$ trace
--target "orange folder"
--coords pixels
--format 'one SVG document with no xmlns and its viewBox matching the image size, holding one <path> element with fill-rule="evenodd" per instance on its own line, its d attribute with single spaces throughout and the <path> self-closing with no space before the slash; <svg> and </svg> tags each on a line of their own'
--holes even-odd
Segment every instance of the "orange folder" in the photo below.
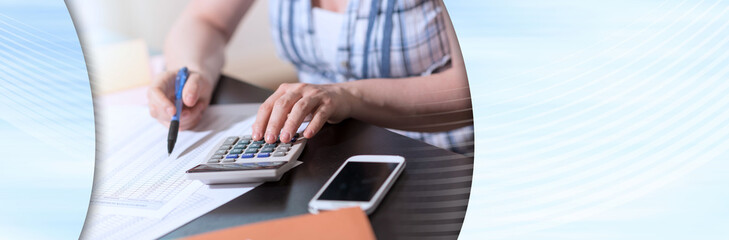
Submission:
<svg viewBox="0 0 729 240">
<path fill-rule="evenodd" d="M 280 239 L 314 239 L 319 240 L 336 239 L 369 240 L 376 239 L 373 232 L 367 215 L 358 207 L 354 207 L 333 211 L 329 211 L 316 214 L 308 214 L 257 223 L 224 229 L 192 236 L 184 239 L 191 240 L 216 239 L 236 239 L 257 240 Z"/>
</svg>

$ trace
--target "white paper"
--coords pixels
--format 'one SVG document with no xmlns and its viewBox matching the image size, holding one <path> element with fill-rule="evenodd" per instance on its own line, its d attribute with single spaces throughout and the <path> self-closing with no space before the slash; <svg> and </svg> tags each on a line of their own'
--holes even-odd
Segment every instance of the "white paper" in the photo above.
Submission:
<svg viewBox="0 0 729 240">
<path fill-rule="evenodd" d="M 200 163 L 213 146 L 226 136 L 250 134 L 252 124 L 254 120 L 252 116 L 257 110 L 258 104 L 212 106 L 204 113 L 204 117 L 194 130 L 180 132 L 173 153 L 167 157 L 166 139 L 167 129 L 149 116 L 147 108 L 135 106 L 116 106 L 104 107 L 98 115 L 97 124 L 101 133 L 99 140 L 101 148 L 97 164 L 95 184 L 88 216 L 82 238 L 87 239 L 150 239 L 159 237 L 233 199 L 250 190 L 259 184 L 247 184 L 234 188 L 212 189 L 197 181 L 187 180 L 183 172 Z"/>
</svg>

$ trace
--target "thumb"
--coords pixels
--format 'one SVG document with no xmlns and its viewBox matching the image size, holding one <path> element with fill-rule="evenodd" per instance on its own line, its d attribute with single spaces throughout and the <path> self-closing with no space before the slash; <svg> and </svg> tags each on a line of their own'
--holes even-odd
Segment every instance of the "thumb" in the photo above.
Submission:
<svg viewBox="0 0 729 240">
<path fill-rule="evenodd" d="M 194 74 L 189 77 L 183 88 L 182 95 L 182 99 L 185 106 L 192 107 L 197 103 L 200 97 L 201 79 L 198 74 Z"/>
</svg>

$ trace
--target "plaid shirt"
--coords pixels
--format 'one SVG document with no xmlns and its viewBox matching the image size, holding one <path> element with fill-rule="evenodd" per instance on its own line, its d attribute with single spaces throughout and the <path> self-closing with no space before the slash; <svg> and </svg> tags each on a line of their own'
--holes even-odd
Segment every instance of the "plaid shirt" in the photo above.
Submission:
<svg viewBox="0 0 729 240">
<path fill-rule="evenodd" d="M 350 0 L 345 14 L 341 33 L 337 45 L 337 55 L 333 64 L 325 61 L 321 54 L 321 49 L 317 49 L 315 29 L 312 20 L 312 8 L 310 0 L 270 0 L 271 31 L 279 56 L 295 65 L 298 70 L 300 80 L 307 83 L 320 84 L 343 82 L 372 78 L 400 78 L 429 75 L 438 71 L 450 63 L 450 49 L 445 22 L 445 8 L 442 0 Z M 473 154 L 473 126 L 450 131 L 438 133 L 397 132 L 455 152 Z"/>
</svg>

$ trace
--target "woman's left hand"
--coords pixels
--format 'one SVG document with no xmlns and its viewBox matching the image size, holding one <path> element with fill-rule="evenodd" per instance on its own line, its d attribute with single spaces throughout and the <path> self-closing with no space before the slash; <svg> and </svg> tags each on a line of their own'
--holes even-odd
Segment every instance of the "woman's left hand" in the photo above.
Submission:
<svg viewBox="0 0 729 240">
<path fill-rule="evenodd" d="M 312 119 L 302 135 L 307 138 L 312 138 L 321 128 L 325 122 L 336 123 L 350 117 L 352 107 L 356 99 L 353 94 L 338 84 L 320 85 L 296 83 L 294 84 L 282 84 L 259 108 L 252 131 L 252 139 L 257 140 L 263 139 L 268 143 L 276 142 L 276 137 L 280 136 L 281 142 L 288 143 L 294 135 L 301 124 L 308 116 Z"/>
</svg>

